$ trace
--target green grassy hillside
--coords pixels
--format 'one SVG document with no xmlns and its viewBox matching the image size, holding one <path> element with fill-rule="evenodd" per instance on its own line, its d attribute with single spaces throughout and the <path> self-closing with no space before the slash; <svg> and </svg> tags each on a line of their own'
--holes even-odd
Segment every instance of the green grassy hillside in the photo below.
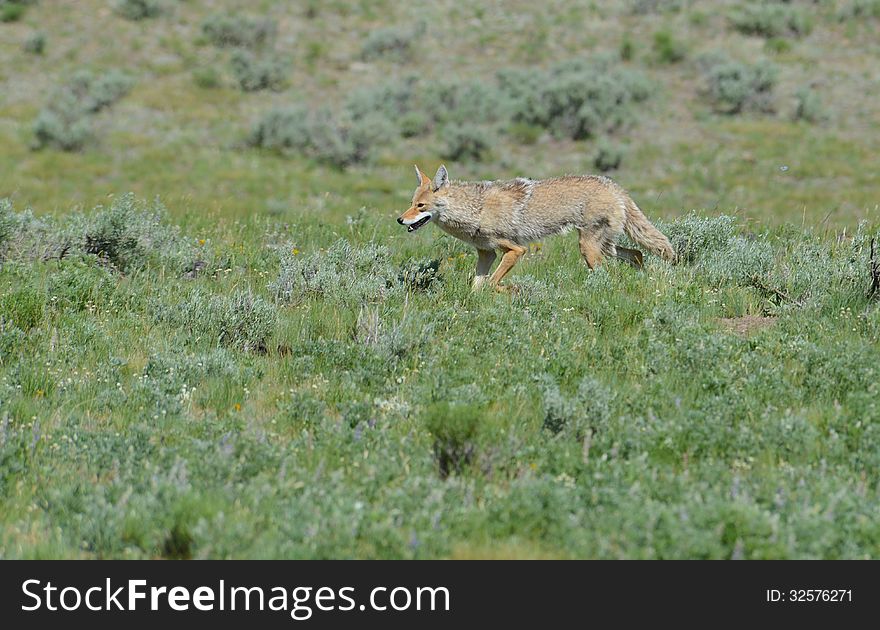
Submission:
<svg viewBox="0 0 880 630">
<path fill-rule="evenodd" d="M 0 557 L 635 557 L 658 558 L 877 557 L 880 553 L 880 412 L 877 407 L 880 325 L 869 269 L 878 198 L 878 2 L 661 2 L 529 3 L 253 2 L 182 0 L 0 2 L 0 219 Z M 411 235 L 394 222 L 414 189 L 413 162 L 431 173 L 442 160 L 456 179 L 538 176 L 603 171 L 624 185 L 675 245 L 681 259 L 675 266 L 649 256 L 642 272 L 612 262 L 593 273 L 583 264 L 571 234 L 534 245 L 509 277 L 510 293 L 470 292 L 474 251 L 431 226 Z"/>
</svg>

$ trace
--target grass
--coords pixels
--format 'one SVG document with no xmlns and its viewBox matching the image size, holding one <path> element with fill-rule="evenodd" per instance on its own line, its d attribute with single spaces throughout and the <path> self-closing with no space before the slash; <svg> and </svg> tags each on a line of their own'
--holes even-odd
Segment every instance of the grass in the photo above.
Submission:
<svg viewBox="0 0 880 630">
<path fill-rule="evenodd" d="M 184 2 L 147 20 L 126 20 L 102 0 L 75 3 L 34 3 L 13 22 L 0 24 L 0 77 L 7 97 L 0 115 L 0 194 L 15 205 L 0 204 L 0 557 L 216 558 L 223 557 L 874 558 L 880 554 L 878 367 L 880 316 L 868 290 L 868 242 L 876 233 L 880 178 L 873 138 L 880 118 L 876 87 L 868 80 L 878 48 L 869 28 L 858 28 L 823 4 L 811 9 L 812 27 L 771 54 L 778 71 L 773 114 L 717 114 L 703 92 L 699 60 L 718 52 L 750 65 L 768 58 L 765 40 L 731 26 L 732 1 L 663 12 L 662 40 L 654 47 L 657 19 L 622 2 L 593 7 L 571 0 L 549 15 L 536 4 L 517 1 L 501 10 L 482 4 L 452 12 L 428 2 L 395 10 L 365 3 L 303 9 L 294 3 L 262 2 L 248 18 L 241 2 Z M 651 94 L 622 129 L 578 142 L 525 122 L 478 123 L 490 146 L 447 163 L 453 178 L 475 179 L 591 172 L 602 147 L 627 148 L 613 173 L 684 254 L 677 266 L 649 257 L 643 273 L 613 263 L 590 273 L 570 235 L 535 246 L 510 276 L 511 294 L 470 293 L 474 251 L 432 227 L 408 235 L 393 220 L 410 202 L 413 162 L 432 170 L 456 136 L 430 117 L 413 121 L 367 163 L 340 169 L 292 151 L 288 156 L 246 145 L 253 124 L 275 108 L 345 103 L 354 91 L 418 73 L 424 85 L 456 79 L 493 84 L 497 69 L 524 67 L 546 70 L 561 61 L 606 59 L 653 80 Z M 91 141 L 78 153 L 31 149 L 33 121 L 65 80 L 79 71 L 128 75 L 133 87 L 112 107 L 90 115 Z M 242 45 L 292 61 L 280 91 L 241 92 L 229 62 Z M 363 55 L 367 34 L 378 30 L 419 35 L 403 65 L 396 54 Z M 217 15 L 245 32 L 213 46 L 202 26 Z M 821 125 L 796 112 L 806 85 L 822 105 Z M 40 56 L 23 49 L 36 31 L 49 42 Z M 670 40 L 687 53 L 659 64 Z"/>
<path fill-rule="evenodd" d="M 139 242 L 124 274 L 99 255 L 36 262 L 9 254 L 2 272 L 3 355 L 0 370 L 3 412 L 2 547 L 6 557 L 441 557 L 495 548 L 566 557 L 875 557 L 878 490 L 868 482 L 880 467 L 873 395 L 877 375 L 878 310 L 866 297 L 868 228 L 841 241 L 788 228 L 753 235 L 735 220 L 706 220 L 693 215 L 664 225 L 686 261 L 674 267 L 652 258 L 642 274 L 614 263 L 592 273 L 581 263 L 572 239 L 556 239 L 533 251 L 510 278 L 517 290 L 508 295 L 469 292 L 474 255 L 448 236 L 406 236 L 378 217 L 364 215 L 349 225 L 343 258 L 336 229 L 312 218 L 285 229 L 259 223 L 218 228 Z M 313 268 L 317 278 L 293 299 L 276 299 L 272 283 L 291 274 Z M 407 284 L 402 269 L 424 254 L 442 258 L 433 281 Z M 71 217 L 46 239 L 109 221 Z M 728 321 L 758 314 L 771 324 L 735 332 Z M 212 262 L 195 275 L 183 271 L 179 252 Z M 348 259 L 370 264 L 372 276 L 342 270 Z M 151 225 L 152 213 L 129 216 L 128 225 Z"/>
</svg>

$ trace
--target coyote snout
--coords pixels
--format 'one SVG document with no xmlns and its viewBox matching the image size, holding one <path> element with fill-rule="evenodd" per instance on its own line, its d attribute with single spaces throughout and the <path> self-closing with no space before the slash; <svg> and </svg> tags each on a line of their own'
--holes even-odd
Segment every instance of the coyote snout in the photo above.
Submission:
<svg viewBox="0 0 880 630">
<path fill-rule="evenodd" d="M 399 224 L 407 226 L 409 232 L 413 232 L 430 222 L 434 215 L 433 204 L 433 195 L 439 189 L 439 185 L 435 187 L 433 182 L 422 173 L 417 166 L 415 168 L 419 184 L 412 200 L 411 207 L 402 214 L 397 220 Z M 445 167 L 441 167 L 441 168 L 445 174 Z"/>
<path fill-rule="evenodd" d="M 445 166 L 440 166 L 433 180 L 416 168 L 418 184 L 410 207 L 396 220 L 412 233 L 433 220 L 444 231 L 475 247 L 478 253 L 474 289 L 488 283 L 496 287 L 524 253 L 532 242 L 573 229 L 578 232 L 580 253 L 589 267 L 594 270 L 607 257 L 616 257 L 638 268 L 642 266 L 643 260 L 641 251 L 616 246 L 616 240 L 623 233 L 652 253 L 670 261 L 676 258 L 670 241 L 652 225 L 624 189 L 605 176 L 566 176 L 545 180 L 518 179 L 492 182 L 450 182 Z M 502 253 L 501 261 L 490 277 L 489 273 L 496 258 L 496 250 Z"/>
</svg>

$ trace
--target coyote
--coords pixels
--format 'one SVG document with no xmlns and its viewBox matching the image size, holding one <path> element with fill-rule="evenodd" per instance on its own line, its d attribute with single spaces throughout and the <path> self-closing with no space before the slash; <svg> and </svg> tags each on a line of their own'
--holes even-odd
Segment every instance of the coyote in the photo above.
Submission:
<svg viewBox="0 0 880 630">
<path fill-rule="evenodd" d="M 505 181 L 465 182 L 450 181 L 445 166 L 440 166 L 433 180 L 415 167 L 418 183 L 410 208 L 396 220 L 413 233 L 433 219 L 442 230 L 477 248 L 478 258 L 473 286 L 475 290 L 486 284 L 500 290 L 499 283 L 527 250 L 529 244 L 545 237 L 574 229 L 578 230 L 580 251 L 590 269 L 595 269 L 606 256 L 618 258 L 640 269 L 643 260 L 641 251 L 616 246 L 615 241 L 623 231 L 636 243 L 667 260 L 674 261 L 675 253 L 669 240 L 651 224 L 624 189 L 605 176 L 566 176 L 543 180 L 521 178 Z M 493 274 L 489 274 L 496 257 L 496 250 L 503 252 L 501 261 Z"/>
</svg>

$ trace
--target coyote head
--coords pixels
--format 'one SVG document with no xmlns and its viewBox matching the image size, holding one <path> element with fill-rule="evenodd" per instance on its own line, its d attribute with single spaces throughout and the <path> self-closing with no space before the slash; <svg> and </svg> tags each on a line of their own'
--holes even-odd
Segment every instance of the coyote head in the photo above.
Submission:
<svg viewBox="0 0 880 630">
<path fill-rule="evenodd" d="M 443 193 L 449 182 L 446 167 L 441 165 L 432 181 L 415 165 L 418 182 L 418 186 L 413 196 L 411 207 L 407 210 L 397 219 L 398 223 L 407 227 L 409 232 L 413 232 L 429 222 L 438 212 L 436 201 L 438 196 Z"/>
</svg>

